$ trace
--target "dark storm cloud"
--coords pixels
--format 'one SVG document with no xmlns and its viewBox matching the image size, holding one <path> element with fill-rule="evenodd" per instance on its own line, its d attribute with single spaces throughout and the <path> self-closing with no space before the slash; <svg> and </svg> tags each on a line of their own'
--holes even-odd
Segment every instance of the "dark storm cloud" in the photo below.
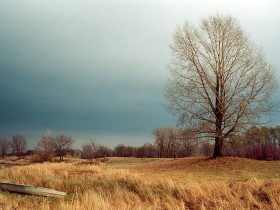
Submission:
<svg viewBox="0 0 280 210">
<path fill-rule="evenodd" d="M 181 24 L 187 19 L 195 23 L 203 16 L 214 13 L 221 10 L 237 16 L 241 23 L 245 23 L 244 30 L 248 28 L 265 46 L 265 51 L 273 64 L 279 67 L 279 63 L 275 57 L 276 52 L 280 49 L 279 44 L 271 46 L 271 40 L 263 37 L 264 33 L 258 37 L 259 31 L 251 23 L 255 21 L 244 13 L 240 14 L 240 5 L 244 4 L 247 9 L 251 6 L 238 0 L 226 5 L 222 0 L 210 5 L 204 1 L 199 1 L 195 3 L 187 1 L 164 1 L 135 1 L 121 0 L 109 2 L 103 1 L 39 1 L 35 0 L 19 1 L 0 1 L 0 97 L 0 135 L 10 135 L 20 132 L 37 140 L 45 129 L 71 132 L 80 139 L 83 133 L 94 136 L 99 134 L 104 136 L 100 139 L 113 142 L 112 138 L 116 135 L 116 142 L 126 138 L 128 132 L 130 137 L 135 133 L 144 136 L 142 141 L 151 140 L 151 132 L 157 126 L 175 125 L 175 119 L 167 113 L 164 107 L 163 87 L 168 74 L 166 66 L 169 61 L 169 52 L 168 45 L 171 41 L 173 32 L 177 24 Z M 268 9 L 275 20 L 267 20 L 270 25 L 279 23 L 278 12 L 272 13 L 270 8 L 276 8 L 275 5 Z M 261 2 L 250 15 L 256 14 L 256 18 L 262 15 L 263 4 Z M 134 137 L 138 142 L 140 137 Z"/>
<path fill-rule="evenodd" d="M 125 17 L 126 24 L 120 20 L 114 24 L 113 18 L 102 14 L 99 18 L 108 20 L 103 21 L 90 14 L 81 15 L 77 9 L 70 7 L 68 12 L 58 8 L 53 8 L 47 5 L 40 5 L 34 1 L 29 5 L 11 5 L 1 11 L 1 39 L 2 46 L 0 50 L 1 64 L 0 92 L 1 96 L 0 124 L 4 133 L 13 128 L 15 133 L 23 129 L 46 129 L 80 131 L 98 133 L 151 132 L 154 127 L 162 121 L 170 120 L 162 106 L 162 82 L 155 79 L 162 77 L 153 71 L 157 68 L 165 68 L 164 66 L 152 63 L 153 59 L 159 59 L 161 53 L 152 46 L 148 56 L 142 45 L 150 44 L 148 38 L 134 32 L 138 28 Z M 123 23 L 131 26 L 128 34 Z M 112 26 L 107 24 L 112 20 Z"/>
</svg>

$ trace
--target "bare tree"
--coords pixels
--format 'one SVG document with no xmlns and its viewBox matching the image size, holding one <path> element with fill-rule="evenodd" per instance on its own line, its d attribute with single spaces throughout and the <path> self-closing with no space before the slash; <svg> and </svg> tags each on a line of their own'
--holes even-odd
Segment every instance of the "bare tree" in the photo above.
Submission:
<svg viewBox="0 0 280 210">
<path fill-rule="evenodd" d="M 140 147 L 136 148 L 136 157 L 141 158 L 152 158 L 156 157 L 157 153 L 156 149 L 154 145 L 150 143 L 146 143 Z"/>
<path fill-rule="evenodd" d="M 134 157 L 135 155 L 135 148 L 131 146 L 127 146 L 123 144 L 121 144 L 117 145 L 114 149 L 113 154 L 114 152 L 114 156 L 121 157 Z"/>
<path fill-rule="evenodd" d="M 51 154 L 55 152 L 55 147 L 54 145 L 55 137 L 53 137 L 50 131 L 48 131 L 41 137 L 40 141 L 37 142 L 37 145 L 36 150 L 41 152 Z"/>
<path fill-rule="evenodd" d="M 178 149 L 179 145 L 178 136 L 178 132 L 175 128 L 171 127 L 169 127 L 165 129 L 167 134 L 167 140 L 168 144 L 166 145 L 168 145 L 167 150 L 167 155 L 166 153 L 167 157 L 169 157 L 176 158 L 177 156 Z"/>
<path fill-rule="evenodd" d="M 11 145 L 13 152 L 18 157 L 22 156 L 27 147 L 27 145 L 25 137 L 21 135 L 14 135 L 12 138 Z"/>
<path fill-rule="evenodd" d="M 8 153 L 8 149 L 9 151 L 10 144 L 9 140 L 8 140 L 4 138 L 0 138 L 0 154 L 3 160 Z"/>
<path fill-rule="evenodd" d="M 271 134 L 273 139 L 273 143 L 275 151 L 275 155 L 276 157 L 274 158 L 279 160 L 280 158 L 280 126 L 276 126 L 276 127 L 271 129 Z"/>
<path fill-rule="evenodd" d="M 153 132 L 155 136 L 155 146 L 157 150 L 158 157 L 160 158 L 164 157 L 165 149 L 165 142 L 166 136 L 163 128 L 156 128 Z"/>
<path fill-rule="evenodd" d="M 184 147 L 185 151 L 185 156 L 189 157 L 193 155 L 198 146 L 198 141 L 197 137 L 196 132 L 194 132 L 192 128 L 184 128 L 179 130 L 179 140 L 182 146 Z"/>
<path fill-rule="evenodd" d="M 37 145 L 36 150 L 42 152 L 46 154 L 54 154 L 60 157 L 60 160 L 63 160 L 63 158 L 71 148 L 74 141 L 72 137 L 64 134 L 59 134 L 58 136 L 54 137 L 50 132 L 46 132 L 42 137 L 40 141 L 37 142 Z"/>
<path fill-rule="evenodd" d="M 213 145 L 208 142 L 203 142 L 205 143 L 200 144 L 200 153 L 203 155 L 208 157 L 211 156 L 212 152 L 213 154 Z"/>
<path fill-rule="evenodd" d="M 196 28 L 187 23 L 182 27 L 178 27 L 173 37 L 174 41 L 170 47 L 173 59 L 170 65 L 171 78 L 166 82 L 166 95 L 169 101 L 169 110 L 175 114 L 179 114 L 179 123 L 186 124 L 190 127 L 196 128 L 199 137 L 214 138 L 215 142 L 213 157 L 218 157 L 223 155 L 223 148 L 225 139 L 227 139 L 235 132 L 240 131 L 258 123 L 260 115 L 270 113 L 275 107 L 271 95 L 276 88 L 276 82 L 273 69 L 266 61 L 264 54 L 259 48 L 251 42 L 246 34 L 240 26 L 237 20 L 229 16 L 215 15 L 201 20 L 200 28 Z"/>
<path fill-rule="evenodd" d="M 96 158 L 104 158 L 112 156 L 112 151 L 111 149 L 107 147 L 102 145 L 98 145 L 98 147 L 96 153 Z"/>
<path fill-rule="evenodd" d="M 157 154 L 159 158 L 165 157 L 166 158 L 171 157 L 176 158 L 178 153 L 179 145 L 178 130 L 172 127 L 168 127 L 164 128 L 157 128 L 154 130 L 155 140 L 154 144 L 157 151 Z"/>
<path fill-rule="evenodd" d="M 93 153 L 93 157 L 96 158 L 103 158 L 111 156 L 112 151 L 109 148 L 97 143 L 92 141 L 90 144 L 92 148 Z M 126 148 L 128 148 L 127 146 Z"/>
<path fill-rule="evenodd" d="M 93 160 L 94 156 L 94 151 L 93 147 L 91 143 L 86 143 L 88 144 L 83 145 L 82 152 L 82 158 L 90 160 Z"/>
<path fill-rule="evenodd" d="M 65 134 L 61 134 L 54 138 L 53 137 L 52 144 L 55 152 L 60 158 L 60 160 L 63 160 L 63 158 L 67 153 L 68 150 L 72 148 L 71 147 L 74 142 L 74 141 L 71 136 L 66 136 Z"/>
<path fill-rule="evenodd" d="M 47 131 L 47 132 L 43 134 L 41 138 L 37 143 L 37 145 L 35 149 L 35 153 L 32 157 L 32 161 L 35 162 L 40 162 L 51 161 L 53 158 L 55 153 L 54 138 L 56 137 L 53 137 L 51 131 Z"/>
</svg>

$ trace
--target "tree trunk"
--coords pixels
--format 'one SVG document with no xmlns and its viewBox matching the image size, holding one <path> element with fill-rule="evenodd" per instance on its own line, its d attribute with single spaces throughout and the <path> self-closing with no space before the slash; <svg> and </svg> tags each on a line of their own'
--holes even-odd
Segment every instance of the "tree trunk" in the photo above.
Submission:
<svg viewBox="0 0 280 210">
<path fill-rule="evenodd" d="M 222 157 L 223 155 L 223 150 L 224 140 L 223 138 L 219 136 L 220 137 L 215 137 L 215 145 L 213 154 L 213 158 Z"/>
<path fill-rule="evenodd" d="M 223 116 L 221 112 L 221 110 L 220 101 L 216 98 L 216 128 L 215 145 L 213 154 L 213 158 L 222 157 L 223 155 L 223 151 L 224 139 L 222 133 L 222 122 Z M 219 88 L 216 88 L 217 92 L 219 91 Z"/>
<path fill-rule="evenodd" d="M 222 157 L 223 155 L 223 150 L 222 152 L 224 141 L 222 133 L 222 129 L 223 115 L 224 114 L 222 110 L 223 110 L 223 101 L 221 95 L 223 95 L 223 90 L 224 92 L 222 79 L 221 79 L 219 74 L 217 74 L 216 77 L 216 100 L 215 104 L 216 104 L 215 114 L 216 120 L 215 124 L 216 128 L 215 139 L 215 145 L 213 154 L 213 158 Z M 220 66 L 219 69 L 220 70 L 221 70 Z"/>
</svg>

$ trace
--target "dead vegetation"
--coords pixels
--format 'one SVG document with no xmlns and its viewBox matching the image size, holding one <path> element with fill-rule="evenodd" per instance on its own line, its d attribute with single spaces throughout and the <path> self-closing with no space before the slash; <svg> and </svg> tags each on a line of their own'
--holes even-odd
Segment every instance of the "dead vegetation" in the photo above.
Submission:
<svg viewBox="0 0 280 210">
<path fill-rule="evenodd" d="M 57 189 L 68 193 L 65 199 L 48 198 L 35 196 L 12 194 L 4 192 L 0 192 L 0 209 L 117 209 L 279 209 L 280 203 L 280 163 L 233 158 L 223 158 L 215 160 L 204 158 L 162 159 L 110 158 L 106 163 L 91 163 L 87 161 L 51 162 L 39 164 L 33 164 L 22 166 L 14 166 L 0 170 L 0 178 L 2 182 L 25 184 Z"/>
</svg>

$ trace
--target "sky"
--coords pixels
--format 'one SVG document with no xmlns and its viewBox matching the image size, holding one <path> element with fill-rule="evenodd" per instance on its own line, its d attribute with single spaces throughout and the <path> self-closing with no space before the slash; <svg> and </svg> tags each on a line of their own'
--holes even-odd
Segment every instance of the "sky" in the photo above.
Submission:
<svg viewBox="0 0 280 210">
<path fill-rule="evenodd" d="M 177 27 L 187 21 L 197 26 L 202 18 L 219 13 L 233 16 L 239 21 L 241 26 L 250 36 L 251 40 L 262 47 L 268 62 L 276 68 L 276 77 L 280 82 L 280 39 L 280 2 L 276 0 L 167 0 L 107 0 L 24 0 L 0 0 L 0 136 L 10 138 L 17 133 L 26 136 L 28 145 L 32 148 L 45 132 L 49 129 L 54 135 L 64 133 L 71 136 L 76 140 L 75 147 L 79 147 L 92 140 L 110 147 L 122 144 L 139 146 L 147 142 L 154 142 L 152 131 L 157 127 L 176 126 L 176 117 L 172 116 L 166 109 L 167 101 L 163 93 L 165 81 L 168 77 L 168 65 L 170 61 L 170 54 L 169 45 L 172 41 L 172 35 Z M 280 115 L 277 111 L 273 116 L 272 124 L 280 125 Z"/>
</svg>

